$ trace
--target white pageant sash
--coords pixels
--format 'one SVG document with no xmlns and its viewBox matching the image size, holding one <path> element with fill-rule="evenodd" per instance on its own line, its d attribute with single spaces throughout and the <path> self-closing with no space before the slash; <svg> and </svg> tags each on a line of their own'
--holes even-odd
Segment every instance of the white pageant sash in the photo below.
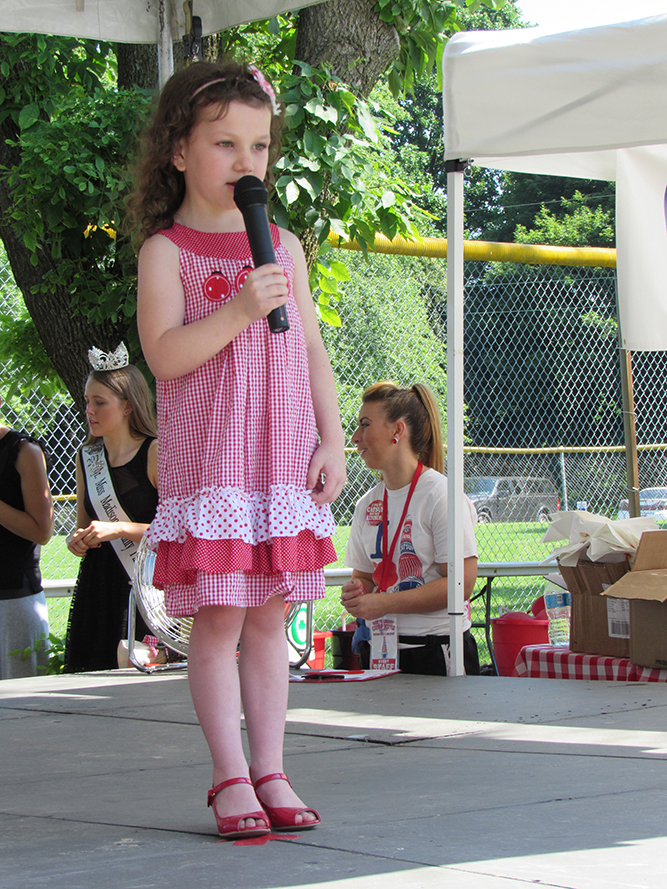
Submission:
<svg viewBox="0 0 667 889">
<path fill-rule="evenodd" d="M 94 510 L 100 521 L 117 522 L 121 521 L 132 522 L 131 518 L 126 514 L 119 502 L 112 481 L 102 442 L 82 447 L 82 458 L 83 468 L 86 475 L 88 494 Z M 139 544 L 126 538 L 118 538 L 110 542 L 131 581 L 134 573 L 134 564 Z"/>
</svg>

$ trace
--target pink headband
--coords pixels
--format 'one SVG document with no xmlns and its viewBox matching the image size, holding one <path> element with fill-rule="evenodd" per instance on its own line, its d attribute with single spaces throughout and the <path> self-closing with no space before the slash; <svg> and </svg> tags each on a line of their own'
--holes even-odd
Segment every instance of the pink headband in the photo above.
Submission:
<svg viewBox="0 0 667 889">
<path fill-rule="evenodd" d="M 275 92 L 273 88 L 259 69 L 253 65 L 249 65 L 248 69 L 254 79 L 258 84 L 262 90 L 270 99 L 273 114 L 278 115 L 280 111 Z M 191 100 L 195 98 L 198 94 L 208 87 L 218 83 L 225 82 L 228 78 L 221 78 L 211 80 L 205 83 L 196 90 L 191 96 Z"/>
</svg>

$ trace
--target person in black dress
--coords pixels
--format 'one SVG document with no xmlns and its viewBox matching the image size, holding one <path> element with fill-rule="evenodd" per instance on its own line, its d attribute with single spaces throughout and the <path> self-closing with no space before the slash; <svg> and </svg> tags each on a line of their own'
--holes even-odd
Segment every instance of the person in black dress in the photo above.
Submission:
<svg viewBox="0 0 667 889">
<path fill-rule="evenodd" d="M 93 368 L 85 387 L 86 412 L 90 433 L 86 443 L 77 456 L 77 529 L 68 536 L 68 549 L 82 560 L 70 611 L 66 643 L 65 672 L 106 670 L 118 667 L 118 643 L 127 637 L 128 602 L 133 565 L 132 554 L 154 516 L 157 506 L 157 433 L 153 400 L 142 373 L 128 362 L 126 348 L 122 345 L 110 356 L 91 348 L 89 355 Z M 141 640 L 148 630 L 138 615 L 137 638 Z"/>
</svg>

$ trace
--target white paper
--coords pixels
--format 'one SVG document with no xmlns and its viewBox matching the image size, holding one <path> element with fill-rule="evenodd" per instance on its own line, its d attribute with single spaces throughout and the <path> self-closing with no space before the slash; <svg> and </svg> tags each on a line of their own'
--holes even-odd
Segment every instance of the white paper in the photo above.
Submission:
<svg viewBox="0 0 667 889">
<path fill-rule="evenodd" d="M 642 517 L 614 520 L 587 512 L 574 510 L 555 513 L 551 514 L 552 521 L 542 539 L 542 543 L 566 539 L 567 543 L 551 552 L 544 562 L 558 559 L 562 565 L 574 567 L 580 558 L 585 556 L 593 561 L 607 560 L 611 557 L 627 555 L 633 556 L 644 531 L 657 530 L 658 526 L 652 518 Z"/>
</svg>

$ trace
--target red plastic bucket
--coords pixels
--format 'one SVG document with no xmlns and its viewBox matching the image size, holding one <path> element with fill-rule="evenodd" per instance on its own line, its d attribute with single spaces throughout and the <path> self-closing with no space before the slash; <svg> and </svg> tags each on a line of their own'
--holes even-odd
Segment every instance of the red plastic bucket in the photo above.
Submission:
<svg viewBox="0 0 667 889">
<path fill-rule="evenodd" d="M 544 596 L 542 595 L 533 602 L 531 606 L 531 611 L 534 617 L 539 620 L 540 619 L 544 620 L 548 619 L 547 617 Z"/>
<path fill-rule="evenodd" d="M 516 659 L 522 647 L 528 645 L 548 643 L 548 620 L 538 620 L 533 615 L 522 612 L 508 612 L 497 618 L 492 619 L 492 638 L 493 650 L 499 675 L 511 677 Z"/>
</svg>

